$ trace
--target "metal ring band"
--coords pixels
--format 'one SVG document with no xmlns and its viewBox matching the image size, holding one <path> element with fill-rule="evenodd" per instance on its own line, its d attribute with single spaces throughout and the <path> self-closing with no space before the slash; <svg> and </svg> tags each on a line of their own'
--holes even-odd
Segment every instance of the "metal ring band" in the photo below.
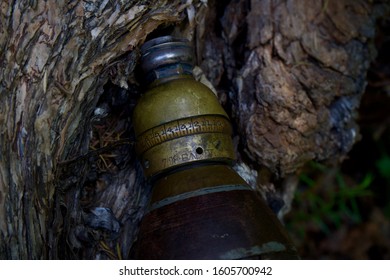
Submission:
<svg viewBox="0 0 390 280">
<path fill-rule="evenodd" d="M 230 135 L 222 133 L 216 133 L 199 133 L 194 135 L 190 135 L 182 137 L 178 137 L 161 143 L 147 150 L 140 156 L 141 162 L 144 168 L 144 172 L 145 176 L 150 177 L 154 176 L 163 171 L 167 171 L 177 167 L 196 162 L 229 162 L 235 159 L 234 150 Z"/>
<path fill-rule="evenodd" d="M 153 128 L 146 131 L 137 137 L 136 149 L 138 154 L 142 154 L 149 149 L 166 141 L 181 137 L 203 133 L 221 133 L 231 135 L 232 133 L 232 129 L 229 120 L 222 116 L 216 115 L 205 115 L 201 116 L 198 116 L 172 121 Z"/>
</svg>

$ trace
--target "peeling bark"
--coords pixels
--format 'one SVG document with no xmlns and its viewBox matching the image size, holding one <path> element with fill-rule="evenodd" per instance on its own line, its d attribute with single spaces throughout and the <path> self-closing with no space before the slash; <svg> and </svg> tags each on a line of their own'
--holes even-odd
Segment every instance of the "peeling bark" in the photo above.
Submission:
<svg viewBox="0 0 390 280">
<path fill-rule="evenodd" d="M 341 159 L 350 149 L 358 136 L 354 115 L 365 86 L 365 76 L 374 52 L 371 47 L 376 18 L 388 10 L 387 3 L 367 1 L 305 1 L 233 0 L 225 3 L 198 1 L 16 1 L 1 2 L 0 13 L 0 259 L 126 258 L 136 235 L 150 190 L 143 177 L 132 148 L 131 113 L 139 94 L 134 74 L 138 56 L 138 48 L 152 31 L 161 26 L 175 25 L 174 31 L 192 39 L 196 48 L 198 63 L 213 86 L 236 126 L 237 152 L 242 162 L 240 169 L 256 185 L 272 185 L 272 175 L 282 179 L 309 160 Z M 258 166 L 266 166 L 270 173 L 260 170 Z"/>
<path fill-rule="evenodd" d="M 274 173 L 282 177 L 292 173 L 309 160 L 339 160 L 349 151 L 359 136 L 355 113 L 366 85 L 365 78 L 369 65 L 375 55 L 372 44 L 375 33 L 375 22 L 380 13 L 385 11 L 385 4 L 378 2 L 356 1 L 274 1 L 254 0 L 252 1 L 232 1 L 227 5 L 221 21 L 222 30 L 208 35 L 205 45 L 203 68 L 213 80 L 216 86 L 221 85 L 231 99 L 231 110 L 234 115 L 242 142 L 242 150 L 252 161 L 268 168 Z M 226 71 L 220 75 L 221 70 L 214 71 L 215 58 L 219 56 L 210 44 L 213 40 L 224 46 L 223 59 L 225 65 L 219 67 Z M 218 79 L 214 78 L 214 72 L 218 72 Z M 226 80 L 231 87 L 226 87 Z"/>
</svg>

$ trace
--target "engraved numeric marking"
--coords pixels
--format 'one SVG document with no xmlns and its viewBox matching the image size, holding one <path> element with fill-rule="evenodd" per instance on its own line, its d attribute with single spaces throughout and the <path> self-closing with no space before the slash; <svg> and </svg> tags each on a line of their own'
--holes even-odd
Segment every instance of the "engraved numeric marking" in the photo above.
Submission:
<svg viewBox="0 0 390 280">
<path fill-rule="evenodd" d="M 231 126 L 229 120 L 222 116 L 214 115 L 206 115 L 202 116 L 192 117 L 166 123 L 149 130 L 140 135 L 137 140 L 137 150 L 141 153 L 163 142 L 179 137 L 202 133 L 218 133 L 231 134 L 232 132 Z"/>
</svg>

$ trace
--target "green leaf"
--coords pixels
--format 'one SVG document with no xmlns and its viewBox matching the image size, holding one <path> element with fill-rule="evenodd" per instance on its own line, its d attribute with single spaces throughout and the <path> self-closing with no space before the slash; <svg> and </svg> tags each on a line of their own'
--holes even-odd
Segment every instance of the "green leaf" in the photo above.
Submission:
<svg viewBox="0 0 390 280">
<path fill-rule="evenodd" d="M 376 165 L 381 176 L 389 180 L 390 180 L 390 157 L 387 155 L 382 155 L 382 156 L 376 163 Z"/>
<path fill-rule="evenodd" d="M 357 189 L 362 190 L 364 190 L 368 188 L 371 184 L 373 180 L 373 178 L 374 178 L 372 173 L 367 173 L 363 180 L 359 184 L 357 187 Z"/>
</svg>

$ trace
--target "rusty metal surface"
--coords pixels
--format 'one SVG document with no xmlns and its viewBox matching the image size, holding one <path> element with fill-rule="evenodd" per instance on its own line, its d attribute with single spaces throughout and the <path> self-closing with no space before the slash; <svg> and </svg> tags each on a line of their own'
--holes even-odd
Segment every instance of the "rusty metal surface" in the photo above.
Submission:
<svg viewBox="0 0 390 280">
<path fill-rule="evenodd" d="M 294 259 L 299 258 L 277 219 L 260 198 L 251 190 L 239 190 L 221 191 L 187 198 L 156 209 L 146 215 L 141 226 L 139 238 L 134 257 L 141 259 L 234 259 L 251 258 Z"/>
</svg>

